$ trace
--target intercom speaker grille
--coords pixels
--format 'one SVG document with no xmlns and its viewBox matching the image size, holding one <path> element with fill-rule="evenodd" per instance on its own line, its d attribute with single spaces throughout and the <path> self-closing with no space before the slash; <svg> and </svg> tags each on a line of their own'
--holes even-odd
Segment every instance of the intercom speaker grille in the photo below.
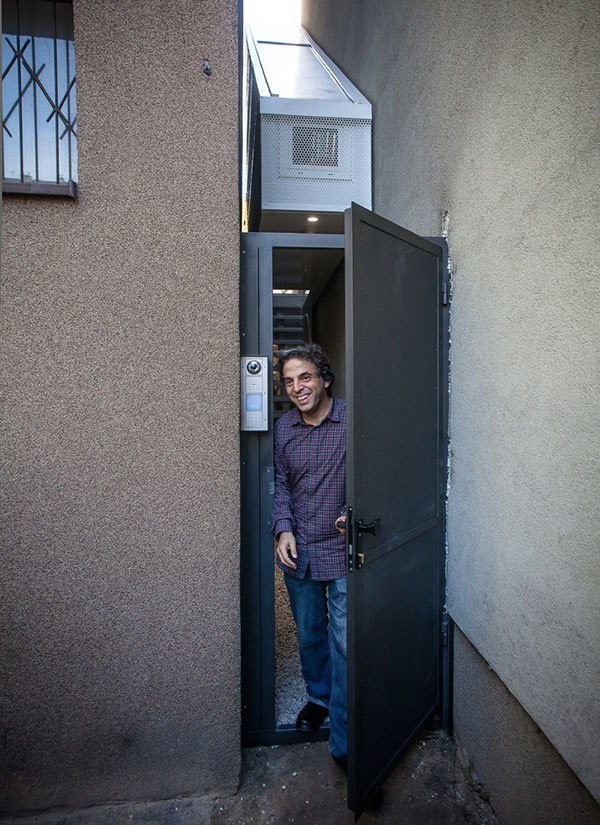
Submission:
<svg viewBox="0 0 600 825">
<path fill-rule="evenodd" d="M 371 121 L 367 119 L 336 118 L 262 114 L 261 119 L 262 170 L 262 202 L 264 210 L 306 210 L 343 211 L 354 201 L 367 207 L 371 207 Z"/>
</svg>

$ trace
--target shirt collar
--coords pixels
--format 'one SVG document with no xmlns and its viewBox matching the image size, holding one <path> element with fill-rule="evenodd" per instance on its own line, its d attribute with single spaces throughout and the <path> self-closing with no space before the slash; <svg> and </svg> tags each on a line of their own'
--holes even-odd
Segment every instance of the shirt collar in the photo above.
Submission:
<svg viewBox="0 0 600 825">
<path fill-rule="evenodd" d="M 340 422 L 340 412 L 338 399 L 333 398 L 331 407 L 327 415 L 320 423 L 322 423 L 329 418 L 333 421 Z M 293 411 L 295 414 L 294 419 L 292 422 L 292 426 L 300 424 L 307 426 L 315 426 L 306 423 L 302 417 L 300 410 L 294 406 Z"/>
</svg>

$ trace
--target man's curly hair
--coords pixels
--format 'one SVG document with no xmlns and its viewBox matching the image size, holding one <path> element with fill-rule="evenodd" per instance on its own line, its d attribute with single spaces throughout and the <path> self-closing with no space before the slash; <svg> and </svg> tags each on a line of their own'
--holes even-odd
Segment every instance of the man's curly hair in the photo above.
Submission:
<svg viewBox="0 0 600 825">
<path fill-rule="evenodd" d="M 286 362 L 294 358 L 310 362 L 314 365 L 322 381 L 330 381 L 329 385 L 326 390 L 328 396 L 332 396 L 332 389 L 335 379 L 335 373 L 324 350 L 317 344 L 313 343 L 296 347 L 279 353 L 276 367 L 280 380 L 283 381 L 283 369 Z"/>
</svg>

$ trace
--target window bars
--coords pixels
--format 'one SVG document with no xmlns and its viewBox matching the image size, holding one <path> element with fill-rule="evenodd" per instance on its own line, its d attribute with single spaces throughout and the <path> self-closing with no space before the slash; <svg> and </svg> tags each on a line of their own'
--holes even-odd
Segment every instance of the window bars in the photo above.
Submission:
<svg viewBox="0 0 600 825">
<path fill-rule="evenodd" d="M 77 115 L 72 3 L 53 0 L 2 0 L 2 14 L 3 184 L 3 192 L 29 192 L 33 194 L 57 194 L 76 195 L 77 157 L 76 134 Z"/>
</svg>

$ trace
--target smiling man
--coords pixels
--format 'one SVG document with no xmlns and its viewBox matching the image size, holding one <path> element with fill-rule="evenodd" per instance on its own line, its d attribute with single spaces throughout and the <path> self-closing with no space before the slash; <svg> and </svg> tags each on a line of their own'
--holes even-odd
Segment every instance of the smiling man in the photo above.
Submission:
<svg viewBox="0 0 600 825">
<path fill-rule="evenodd" d="M 275 494 L 273 512 L 273 533 L 276 538 L 277 565 L 283 570 L 293 615 L 297 626 L 300 657 L 308 698 L 296 721 L 296 727 L 303 732 L 315 732 L 329 714 L 330 724 L 329 752 L 338 763 L 345 765 L 347 756 L 346 693 L 346 563 L 343 524 L 345 509 L 345 402 L 331 396 L 335 375 L 323 350 L 316 344 L 291 349 L 279 357 L 278 368 L 289 398 L 296 407 L 279 419 L 275 427 Z"/>
</svg>

